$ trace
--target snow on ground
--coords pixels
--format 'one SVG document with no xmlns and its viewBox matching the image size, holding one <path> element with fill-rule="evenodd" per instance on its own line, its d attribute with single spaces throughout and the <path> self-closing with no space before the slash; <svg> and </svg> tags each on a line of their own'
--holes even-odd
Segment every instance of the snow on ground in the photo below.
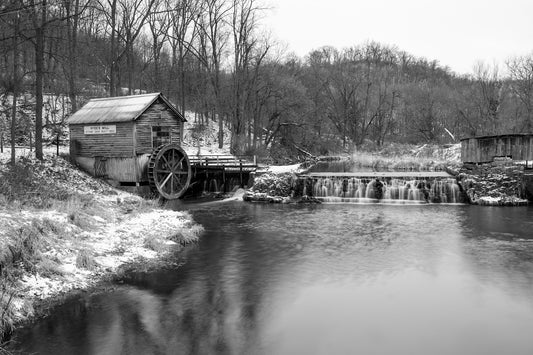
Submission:
<svg viewBox="0 0 533 355">
<path fill-rule="evenodd" d="M 19 149 L 16 156 L 26 158 L 19 160 L 32 170 L 32 179 L 49 184 L 50 188 L 67 194 L 66 200 L 54 200 L 47 191 L 29 191 L 22 189 L 17 194 L 21 200 L 8 202 L 5 196 L 0 195 L 0 256 L 18 241 L 17 236 L 24 230 L 38 234 L 38 250 L 35 256 L 35 267 L 29 268 L 18 267 L 22 273 L 14 287 L 14 300 L 15 320 L 21 321 L 32 315 L 34 302 L 56 296 L 74 289 L 85 289 L 99 281 L 104 276 L 115 272 L 124 264 L 141 259 L 154 259 L 185 244 L 196 241 L 202 228 L 194 223 L 189 213 L 162 209 L 158 206 L 156 201 L 145 200 L 139 196 L 117 189 L 77 169 L 61 158 L 46 156 L 44 162 L 35 161 L 32 152 Z M 44 196 L 48 203 L 45 208 L 37 208 L 23 199 L 33 195 Z M 0 175 L 10 157 L 10 152 L 7 148 L 0 156 Z"/>
<path fill-rule="evenodd" d="M 297 164 L 280 166 L 268 166 L 267 171 L 275 174 L 290 173 L 296 173 L 300 171 L 301 169 L 301 164 Z"/>
<path fill-rule="evenodd" d="M 230 150 L 230 140 L 231 136 L 228 128 L 224 125 L 224 143 L 223 148 L 218 148 L 218 133 L 219 131 L 218 122 L 208 119 L 206 124 L 203 125 L 201 133 L 196 132 L 199 120 L 195 113 L 190 111 L 186 111 L 185 116 L 187 121 L 184 125 L 184 136 L 182 146 L 189 156 L 202 155 L 231 155 Z"/>
</svg>

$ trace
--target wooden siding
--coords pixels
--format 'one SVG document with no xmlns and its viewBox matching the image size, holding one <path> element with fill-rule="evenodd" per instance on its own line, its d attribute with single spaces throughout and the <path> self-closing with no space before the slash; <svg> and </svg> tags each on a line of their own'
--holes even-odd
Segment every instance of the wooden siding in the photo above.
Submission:
<svg viewBox="0 0 533 355">
<path fill-rule="evenodd" d="M 533 135 L 507 135 L 505 136 L 498 136 L 482 137 L 463 139 L 461 142 L 461 157 L 463 162 L 468 163 L 484 163 L 493 161 L 495 157 L 509 157 L 515 160 L 533 160 Z"/>
<path fill-rule="evenodd" d="M 147 169 L 148 167 L 148 162 L 150 155 L 146 154 L 147 155 L 140 155 L 135 158 L 107 158 L 105 162 L 106 164 L 106 176 L 104 177 L 120 182 L 144 182 L 148 181 Z M 97 163 L 100 158 L 86 157 L 76 157 L 75 162 L 84 170 L 92 175 L 96 174 Z"/>
<path fill-rule="evenodd" d="M 116 134 L 92 134 L 90 135 L 84 134 L 84 126 L 91 126 L 82 124 L 69 126 L 70 130 L 70 152 L 73 157 L 94 157 L 98 156 L 103 157 L 133 157 L 133 122 L 125 122 L 110 124 L 116 126 Z"/>
<path fill-rule="evenodd" d="M 182 130 L 182 123 L 180 118 L 160 99 L 159 99 L 147 109 L 143 115 L 136 120 L 136 145 L 135 149 L 137 154 L 148 154 L 152 152 L 155 147 L 152 146 L 152 126 L 162 126 L 171 127 L 171 143 L 181 144 Z"/>
<path fill-rule="evenodd" d="M 144 154 L 142 155 L 138 155 L 136 160 L 137 164 L 137 181 L 148 181 L 148 163 L 150 158 L 150 154 Z"/>
<path fill-rule="evenodd" d="M 121 182 L 136 182 L 140 181 L 138 175 L 136 166 L 137 160 L 136 158 L 109 158 L 107 161 L 107 177 L 114 180 Z"/>
</svg>

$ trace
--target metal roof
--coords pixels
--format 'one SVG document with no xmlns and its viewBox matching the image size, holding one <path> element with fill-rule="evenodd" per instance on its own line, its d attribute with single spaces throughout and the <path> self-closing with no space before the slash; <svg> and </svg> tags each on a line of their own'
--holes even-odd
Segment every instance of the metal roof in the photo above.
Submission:
<svg viewBox="0 0 533 355">
<path fill-rule="evenodd" d="M 489 139 L 498 138 L 517 137 L 529 137 L 533 136 L 533 133 L 510 133 L 506 134 L 494 135 L 474 136 L 466 137 L 459 140 L 462 141 L 472 139 Z"/>
<path fill-rule="evenodd" d="M 134 121 L 140 116 L 160 97 L 182 121 L 186 121 L 181 113 L 179 113 L 172 103 L 160 93 L 147 94 L 115 97 L 92 99 L 88 101 L 85 105 L 68 119 L 68 124 L 83 124 L 102 123 L 123 122 Z"/>
</svg>

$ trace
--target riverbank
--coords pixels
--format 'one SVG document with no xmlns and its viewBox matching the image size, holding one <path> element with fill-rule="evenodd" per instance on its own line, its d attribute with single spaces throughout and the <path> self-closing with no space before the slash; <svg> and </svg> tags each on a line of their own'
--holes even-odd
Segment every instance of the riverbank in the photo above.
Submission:
<svg viewBox="0 0 533 355">
<path fill-rule="evenodd" d="M 80 171 L 62 158 L 49 156 L 42 162 L 20 156 L 14 167 L 8 165 L 5 155 L 0 161 L 0 273 L 1 277 L 0 298 L 0 335 L 6 336 L 19 324 L 38 316 L 37 305 L 77 290 L 90 288 L 113 275 L 126 265 L 141 261 L 145 263 L 158 260 L 167 254 L 197 240 L 202 228 L 194 222 L 187 212 L 170 211 L 160 208 L 157 200 L 148 200 L 115 188 Z"/>
<path fill-rule="evenodd" d="M 529 201 L 525 198 L 527 196 L 526 189 L 524 182 L 524 166 L 517 164 L 511 160 L 504 160 L 491 163 L 477 165 L 473 164 L 464 164 L 459 171 L 457 177 L 461 183 L 470 203 L 475 205 L 496 206 L 523 206 L 528 205 Z"/>
<path fill-rule="evenodd" d="M 460 197 L 460 202 L 478 205 L 495 206 L 524 206 L 529 204 L 524 179 L 524 166 L 510 160 L 503 160 L 481 165 L 462 164 L 460 158 L 460 144 L 455 144 L 446 148 L 432 147 L 425 145 L 416 149 L 400 150 L 396 147 L 376 153 L 358 152 L 345 160 L 348 169 L 356 168 L 354 171 L 429 171 L 444 171 L 453 176 L 461 190 Z M 291 169 L 278 168 L 263 172 L 255 178 L 254 185 L 244 194 L 243 199 L 250 202 L 286 203 L 314 203 L 319 202 L 313 195 L 314 188 L 313 181 L 298 178 L 299 166 L 291 166 Z"/>
</svg>

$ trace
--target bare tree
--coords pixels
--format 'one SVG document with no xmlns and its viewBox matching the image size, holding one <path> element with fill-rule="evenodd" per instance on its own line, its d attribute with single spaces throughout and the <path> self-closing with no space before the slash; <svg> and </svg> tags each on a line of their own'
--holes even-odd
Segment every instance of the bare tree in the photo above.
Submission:
<svg viewBox="0 0 533 355">
<path fill-rule="evenodd" d="M 512 58 L 506 62 L 510 75 L 511 83 L 510 88 L 514 94 L 518 97 L 522 105 L 524 112 L 524 121 L 520 130 L 530 133 L 533 131 L 533 54 Z"/>
<path fill-rule="evenodd" d="M 474 71 L 478 88 L 478 105 L 479 113 L 482 119 L 488 122 L 489 132 L 484 132 L 495 134 L 498 130 L 499 118 L 499 114 L 504 96 L 503 93 L 504 83 L 499 74 L 499 70 L 497 64 L 491 67 L 479 61 L 474 68 Z"/>
<path fill-rule="evenodd" d="M 171 32 L 169 37 L 172 53 L 172 72 L 177 71 L 179 76 L 179 99 L 181 111 L 185 112 L 185 59 L 188 54 L 192 52 L 200 58 L 202 57 L 193 47 L 193 42 L 197 36 L 198 24 L 197 18 L 200 14 L 200 4 L 198 0 L 166 0 L 166 6 L 169 10 Z"/>
<path fill-rule="evenodd" d="M 153 8 L 147 19 L 147 23 L 149 28 L 151 41 L 151 57 L 150 59 L 153 63 L 154 68 L 153 72 L 152 81 L 153 86 L 161 85 L 160 60 L 163 47 L 168 39 L 169 30 L 171 25 L 170 18 L 170 11 L 165 10 L 164 8 L 162 0 L 156 0 L 153 5 Z"/>
<path fill-rule="evenodd" d="M 71 106 L 71 112 L 73 113 L 77 111 L 77 94 L 76 81 L 78 74 L 78 56 L 77 52 L 79 27 L 80 5 L 80 0 L 74 0 L 73 2 L 69 0 L 63 0 L 63 5 L 66 11 L 67 25 L 66 31 L 67 37 L 67 50 L 68 56 L 66 73 L 68 84 L 68 94 Z"/>
<path fill-rule="evenodd" d="M 18 66 L 19 46 L 18 42 L 19 40 L 19 28 L 20 16 L 18 10 L 13 16 L 13 33 L 12 42 L 13 56 L 12 89 L 13 96 L 12 105 L 11 122 L 10 129 L 11 151 L 11 164 L 15 165 L 15 156 L 16 130 L 17 102 L 19 91 L 19 82 L 21 78 L 18 76 L 19 70 Z"/>
<path fill-rule="evenodd" d="M 199 28 L 207 40 L 209 45 L 208 50 L 204 53 L 209 57 L 203 58 L 202 61 L 209 71 L 211 76 L 211 81 L 213 89 L 214 99 L 214 112 L 218 115 L 219 133 L 218 131 L 219 148 L 223 148 L 224 136 L 224 127 L 223 116 L 219 109 L 220 107 L 220 98 L 221 94 L 220 79 L 223 51 L 228 41 L 229 34 L 226 27 L 229 15 L 232 9 L 232 4 L 227 0 L 204 0 L 204 5 L 201 17 L 199 19 Z"/>
<path fill-rule="evenodd" d="M 134 58 L 134 47 L 135 41 L 139 35 L 148 17 L 151 13 L 153 5 L 156 0 L 119 0 L 119 4 L 121 15 L 121 21 L 122 31 L 118 32 L 124 44 L 124 50 L 119 54 L 118 59 L 125 55 L 127 64 L 128 76 L 128 88 L 130 96 L 133 92 Z"/>
<path fill-rule="evenodd" d="M 249 107 L 251 103 L 250 94 L 253 90 L 254 83 L 257 77 L 257 70 L 271 47 L 267 39 L 262 47 L 257 32 L 260 13 L 263 9 L 258 0 L 233 0 L 231 22 L 231 27 L 233 38 L 234 60 L 233 73 L 232 118 L 232 151 L 243 151 L 244 136 L 247 128 L 248 134 L 248 146 L 251 146 L 252 120 L 251 122 L 252 115 Z"/>
</svg>

